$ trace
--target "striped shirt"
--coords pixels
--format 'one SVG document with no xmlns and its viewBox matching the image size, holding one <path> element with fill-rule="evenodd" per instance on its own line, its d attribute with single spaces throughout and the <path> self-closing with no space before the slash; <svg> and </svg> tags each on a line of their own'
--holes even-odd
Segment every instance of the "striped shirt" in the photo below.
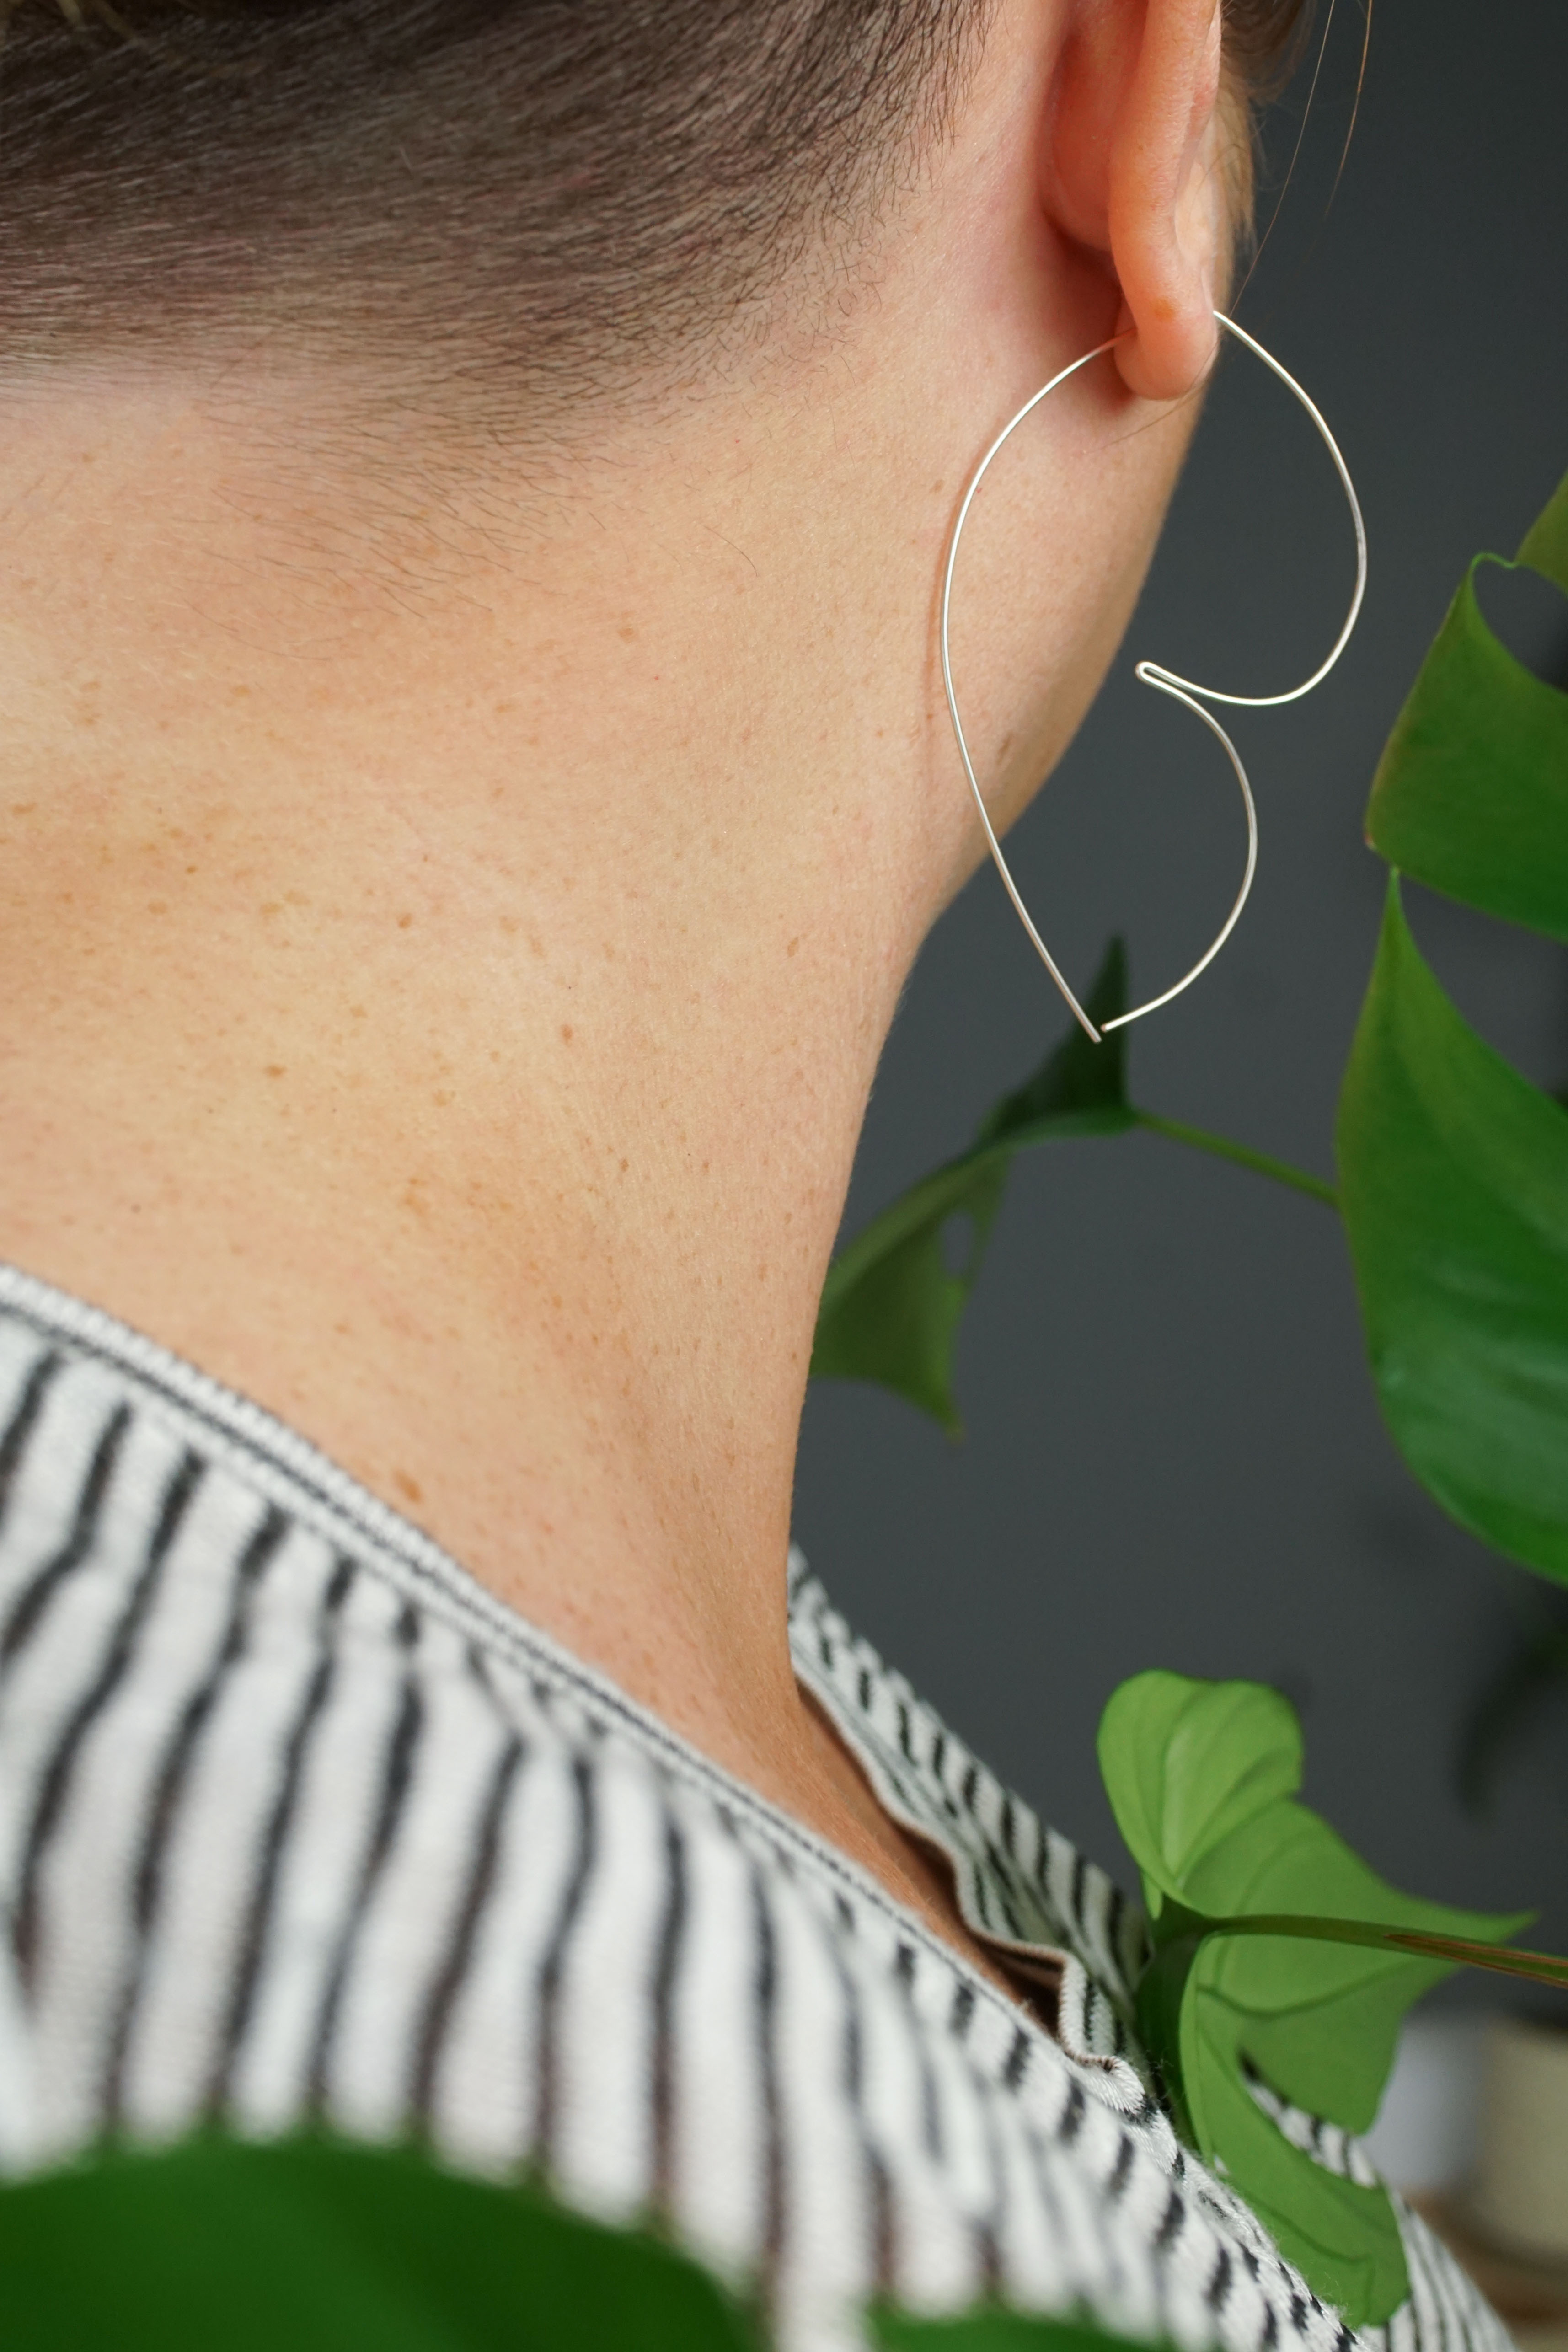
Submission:
<svg viewBox="0 0 1568 2352">
<path fill-rule="evenodd" d="M 113 2130 L 155 2145 L 209 2120 L 262 2137 L 317 2121 L 372 2142 L 425 2134 L 454 2165 L 490 2178 L 539 2171 L 568 2203 L 611 2221 L 652 2218 L 736 2285 L 762 2289 L 782 2352 L 852 2352 L 871 2295 L 939 2313 L 992 2294 L 1044 2313 L 1086 2305 L 1113 2329 L 1234 2352 L 1347 2352 L 1352 2341 L 1232 2190 L 1178 2146 L 1130 2031 L 1143 1923 L 1106 1878 L 1005 1790 L 836 1613 L 798 1559 L 790 1566 L 794 1663 L 894 1816 L 950 1856 L 962 1912 L 976 1932 L 1060 1972 L 1055 2039 L 855 1864 L 730 1776 L 502 1604 L 429 1540 L 269 1415 L 95 1310 L 0 1268 L 0 2165 L 37 2169 Z M 1386 2352 L 1505 2352 L 1502 2328 L 1417 2221 L 1406 2219 L 1413 2299 L 1363 2343 Z M 1359 2149 L 1291 2116 L 1284 2123 L 1329 2165 L 1370 2179 Z"/>
</svg>

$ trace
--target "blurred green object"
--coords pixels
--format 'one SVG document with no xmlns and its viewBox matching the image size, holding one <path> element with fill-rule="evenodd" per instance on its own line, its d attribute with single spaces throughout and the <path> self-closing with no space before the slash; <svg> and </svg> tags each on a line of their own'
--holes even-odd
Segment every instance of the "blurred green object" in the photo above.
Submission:
<svg viewBox="0 0 1568 2352">
<path fill-rule="evenodd" d="M 67 2169 L 0 2186 L 0 2336 L 8 2352 L 756 2352 L 762 2338 L 739 2307 L 703 2270 L 647 2235 L 612 2230 L 566 2212 L 538 2194 L 453 2175 L 412 2148 L 378 2149 L 319 2137 L 252 2145 L 210 2133 L 159 2152 L 109 2149 Z"/>
</svg>

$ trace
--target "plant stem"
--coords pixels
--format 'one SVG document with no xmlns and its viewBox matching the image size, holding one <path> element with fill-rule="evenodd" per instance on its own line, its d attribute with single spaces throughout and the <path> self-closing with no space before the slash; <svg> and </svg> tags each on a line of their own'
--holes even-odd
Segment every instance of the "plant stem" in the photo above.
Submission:
<svg viewBox="0 0 1568 2352">
<path fill-rule="evenodd" d="M 1202 1129 L 1141 1109 L 1134 1109 L 1137 1125 L 1186 1146 L 1228 1160 L 1338 1209 L 1338 1195 L 1333 1185 L 1291 1164 Z"/>
<path fill-rule="evenodd" d="M 1272 1936 L 1333 1942 L 1419 1955 L 1529 1979 L 1568 1990 L 1568 1960 L 1557 1956 L 1364 1922 L 1299 1915 L 1243 1915 L 1226 1918 L 1203 1918 L 1197 1924 L 1199 1936 Z"/>
</svg>

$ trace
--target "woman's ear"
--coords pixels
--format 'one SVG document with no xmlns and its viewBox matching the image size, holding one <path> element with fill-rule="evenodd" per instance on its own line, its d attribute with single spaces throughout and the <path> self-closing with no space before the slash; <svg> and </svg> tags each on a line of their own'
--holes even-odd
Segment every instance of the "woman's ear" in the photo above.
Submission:
<svg viewBox="0 0 1568 2352">
<path fill-rule="evenodd" d="M 1127 338 L 1115 355 L 1128 388 L 1142 397 L 1169 401 L 1194 390 L 1212 362 L 1218 335 L 1213 312 L 1228 273 L 1234 234 L 1225 166 L 1225 141 L 1231 133 L 1221 101 L 1222 25 L 1220 0 L 1082 0 L 1072 8 L 1058 66 L 1047 146 L 1045 192 L 1048 209 L 1067 238 L 1103 256 L 1121 286 Z"/>
</svg>

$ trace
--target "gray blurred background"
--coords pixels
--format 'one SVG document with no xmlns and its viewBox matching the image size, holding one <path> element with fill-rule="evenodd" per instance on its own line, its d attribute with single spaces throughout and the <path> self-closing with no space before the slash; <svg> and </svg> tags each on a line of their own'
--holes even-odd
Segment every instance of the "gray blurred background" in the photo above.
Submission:
<svg viewBox="0 0 1568 2352">
<path fill-rule="evenodd" d="M 1381 1869 L 1413 1891 L 1462 1904 L 1540 1906 L 1539 1940 L 1568 1948 L 1568 1690 L 1547 1705 L 1505 1761 L 1490 1816 L 1460 1803 L 1454 1764 L 1463 1718 L 1548 1594 L 1447 1521 L 1405 1471 L 1378 1420 L 1337 1219 L 1316 1203 L 1149 1136 L 1057 1145 L 1020 1157 L 959 1345 L 963 1444 L 876 1388 L 816 1383 L 807 1406 L 796 1534 L 843 1610 L 1050 1821 L 1126 1875 L 1093 1759 L 1098 1713 L 1117 1681 L 1147 1665 L 1272 1681 L 1301 1706 L 1308 1739 L 1308 1795 Z M 1358 8 L 1341 0 L 1311 113 L 1303 74 L 1268 125 L 1260 216 L 1280 212 L 1237 313 L 1305 383 L 1338 432 L 1367 510 L 1373 574 L 1363 625 L 1333 680 L 1302 706 L 1237 717 L 1260 803 L 1262 857 L 1253 901 L 1221 960 L 1186 998 L 1130 1033 L 1134 1099 L 1329 1173 L 1334 1099 L 1374 948 L 1385 870 L 1361 842 L 1361 814 L 1379 749 L 1467 561 L 1481 546 L 1509 553 L 1568 465 L 1568 16 L 1561 0 L 1377 0 L 1359 120 L 1336 187 L 1364 30 Z M 1138 998 L 1174 979 L 1218 929 L 1239 875 L 1240 819 L 1220 756 L 1196 724 L 1130 679 L 1136 655 L 1238 690 L 1278 690 L 1307 674 L 1334 635 L 1353 579 L 1348 521 L 1327 460 L 1289 395 L 1243 352 L 1228 354 L 1125 652 L 1076 745 L 1012 840 L 1014 870 L 1064 969 L 1084 987 L 1112 931 L 1126 933 Z M 915 975 L 879 1078 L 848 1208 L 846 1237 L 917 1176 L 962 1148 L 990 1103 L 1032 1067 L 1066 1017 L 988 866 L 937 928 Z M 1568 961 L 1563 950 L 1411 891 L 1416 933 L 1468 1017 L 1539 1083 L 1568 1081 Z M 1546 587 L 1488 607 L 1516 652 L 1561 676 L 1568 608 Z M 1477 1979 L 1439 1998 L 1497 1998 Z"/>
</svg>

